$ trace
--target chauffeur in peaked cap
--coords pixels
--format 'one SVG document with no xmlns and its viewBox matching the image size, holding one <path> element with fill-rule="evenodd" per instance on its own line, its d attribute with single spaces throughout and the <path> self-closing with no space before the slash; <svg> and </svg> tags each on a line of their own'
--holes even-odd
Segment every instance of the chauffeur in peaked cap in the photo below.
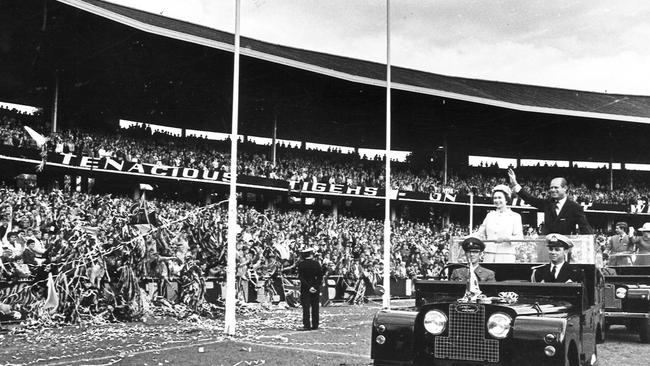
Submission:
<svg viewBox="0 0 650 366">
<path fill-rule="evenodd" d="M 479 239 L 474 237 L 469 237 L 461 243 L 461 246 L 465 252 L 471 265 L 475 267 L 474 272 L 476 274 L 478 281 L 485 282 L 495 281 L 495 272 L 485 268 L 478 264 L 482 253 L 485 248 L 485 243 Z M 460 268 L 456 268 L 452 273 L 450 277 L 450 281 L 467 281 L 469 278 L 469 265 Z"/>
<path fill-rule="evenodd" d="M 481 240 L 477 238 L 473 237 L 470 237 L 466 239 L 461 243 L 461 246 L 465 252 L 472 251 L 472 250 L 481 252 L 484 251 L 485 247 L 485 243 Z"/>
</svg>

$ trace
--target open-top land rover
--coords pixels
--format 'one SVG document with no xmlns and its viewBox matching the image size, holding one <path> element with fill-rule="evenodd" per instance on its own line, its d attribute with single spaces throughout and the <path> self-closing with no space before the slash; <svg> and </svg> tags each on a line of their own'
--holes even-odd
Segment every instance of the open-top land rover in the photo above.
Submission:
<svg viewBox="0 0 650 366">
<path fill-rule="evenodd" d="M 582 271 L 584 280 L 580 283 L 530 283 L 532 271 L 548 260 L 544 240 L 513 243 L 517 250 L 516 261 L 512 263 L 481 263 L 482 266 L 495 272 L 496 282 L 480 282 L 480 296 L 467 297 L 469 284 L 445 280 L 415 280 L 415 308 L 395 310 L 380 310 L 373 319 L 371 355 L 375 365 L 454 365 L 458 366 L 487 365 L 594 365 L 598 362 L 596 344 L 604 339 L 603 277 L 599 268 L 593 236 L 573 236 L 572 262 Z M 462 262 L 464 255 L 459 245 L 460 240 L 451 240 L 449 273 Z"/>
</svg>

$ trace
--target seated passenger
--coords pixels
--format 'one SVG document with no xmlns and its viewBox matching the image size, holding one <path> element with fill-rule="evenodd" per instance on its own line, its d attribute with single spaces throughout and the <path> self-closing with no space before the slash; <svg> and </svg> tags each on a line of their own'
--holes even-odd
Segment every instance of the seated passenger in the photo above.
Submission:
<svg viewBox="0 0 650 366">
<path fill-rule="evenodd" d="M 495 272 L 480 266 L 479 261 L 482 254 L 485 248 L 485 245 L 479 238 L 469 237 L 462 242 L 461 245 L 466 254 L 471 265 L 474 269 L 478 281 L 483 282 L 491 282 L 495 281 Z M 469 278 L 469 266 L 458 268 L 453 271 L 450 278 L 451 281 L 467 281 Z"/>
<path fill-rule="evenodd" d="M 547 235 L 546 239 L 550 263 L 533 268 L 533 272 L 531 278 L 532 282 L 552 282 L 557 283 L 578 282 L 582 282 L 582 272 L 580 268 L 567 262 L 566 257 L 569 250 L 573 245 L 570 239 L 563 235 L 551 233 Z"/>
</svg>

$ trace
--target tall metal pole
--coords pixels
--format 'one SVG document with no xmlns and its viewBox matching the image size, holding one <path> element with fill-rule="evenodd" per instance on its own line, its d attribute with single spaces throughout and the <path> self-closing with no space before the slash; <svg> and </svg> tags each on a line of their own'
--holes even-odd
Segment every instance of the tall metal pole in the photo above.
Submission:
<svg viewBox="0 0 650 366">
<path fill-rule="evenodd" d="M 272 143 L 272 163 L 274 167 L 276 166 L 276 162 L 277 146 L 276 147 L 277 141 L 277 115 L 275 115 L 274 118 L 274 125 Z"/>
<path fill-rule="evenodd" d="M 445 134 L 443 146 L 444 152 L 444 177 L 443 184 L 447 186 L 448 176 L 448 148 L 447 137 Z"/>
<path fill-rule="evenodd" d="M 50 132 L 57 132 L 58 126 L 58 115 L 59 93 L 59 81 L 58 70 L 55 70 L 55 81 L 54 79 L 55 84 L 54 93 L 52 113 L 52 125 L 51 127 L 52 131 Z"/>
<path fill-rule="evenodd" d="M 610 152 L 609 172 L 610 173 L 609 180 L 609 190 L 612 191 L 613 191 L 614 178 L 613 177 L 613 158 Z"/>
<path fill-rule="evenodd" d="M 231 175 L 228 208 L 227 278 L 226 289 L 225 319 L 224 332 L 229 335 L 234 335 L 236 328 L 236 318 L 235 314 L 236 296 L 236 250 L 237 204 L 236 197 L 237 163 L 238 123 L 239 87 L 240 30 L 240 0 L 236 0 L 235 16 L 234 61 L 233 75 L 232 116 L 231 139 L 231 160 L 230 171 Z"/>
<path fill-rule="evenodd" d="M 470 199 L 469 206 L 469 228 L 470 234 L 473 230 L 473 217 L 474 199 L 474 195 L 473 191 L 470 191 L 469 196 L 469 201 Z"/>
<path fill-rule="evenodd" d="M 384 309 L 390 309 L 390 269 L 391 245 L 390 197 L 389 192 L 391 189 L 390 180 L 391 172 L 390 167 L 391 135 L 391 69 L 390 34 L 391 30 L 390 25 L 390 0 L 386 0 L 386 5 L 387 9 L 386 16 L 387 31 L 386 50 L 387 64 L 386 105 L 386 133 L 385 180 L 385 205 L 384 234 L 383 261 L 384 265 L 383 278 L 384 293 L 382 304 Z"/>
</svg>

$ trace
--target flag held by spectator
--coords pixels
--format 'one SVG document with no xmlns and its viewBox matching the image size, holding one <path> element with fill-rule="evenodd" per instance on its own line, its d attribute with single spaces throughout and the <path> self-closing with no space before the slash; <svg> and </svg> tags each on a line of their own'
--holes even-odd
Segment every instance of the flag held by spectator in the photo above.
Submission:
<svg viewBox="0 0 650 366">
<path fill-rule="evenodd" d="M 146 201 L 141 200 L 141 202 L 133 204 L 130 209 L 130 215 L 129 224 L 132 225 L 146 224 L 147 225 L 159 226 L 160 224 L 157 219 L 155 211 L 150 213 L 146 205 Z"/>
<path fill-rule="evenodd" d="M 280 256 L 281 259 L 285 260 L 290 259 L 290 255 L 289 240 L 286 240 L 282 242 L 277 242 L 274 246 L 274 247 L 278 252 Z"/>
<path fill-rule="evenodd" d="M 139 186 L 140 190 L 143 191 L 153 191 L 153 187 L 152 186 L 148 184 L 140 183 Z"/>
<path fill-rule="evenodd" d="M 27 126 L 24 126 L 25 129 L 30 136 L 36 143 L 38 147 L 42 147 L 47 141 L 49 139 L 40 134 L 31 128 Z"/>
<path fill-rule="evenodd" d="M 152 231 L 154 227 L 152 225 L 148 224 L 133 224 L 131 226 L 138 230 L 139 235 L 145 235 Z"/>
<path fill-rule="evenodd" d="M 99 229 L 99 227 L 95 226 L 81 226 L 81 229 L 86 233 L 90 235 L 96 239 Z"/>
<path fill-rule="evenodd" d="M 59 305 L 59 296 L 56 290 L 53 278 L 52 273 L 49 273 L 48 276 L 47 286 L 48 290 L 47 298 L 43 307 L 43 308 L 48 309 L 57 309 Z"/>
<path fill-rule="evenodd" d="M 452 195 L 451 193 L 445 193 L 445 198 L 444 196 L 445 201 L 455 202 L 456 200 L 456 195 Z"/>
</svg>

